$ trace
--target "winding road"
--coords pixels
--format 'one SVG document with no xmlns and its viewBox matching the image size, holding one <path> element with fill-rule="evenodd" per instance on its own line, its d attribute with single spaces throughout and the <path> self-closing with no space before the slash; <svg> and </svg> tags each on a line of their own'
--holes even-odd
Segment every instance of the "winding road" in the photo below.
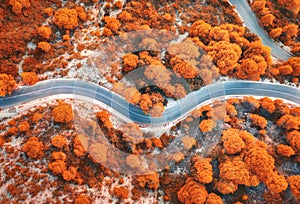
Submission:
<svg viewBox="0 0 300 204">
<path fill-rule="evenodd" d="M 0 108 L 5 108 L 19 105 L 46 97 L 64 94 L 64 95 L 71 94 L 74 99 L 86 98 L 91 103 L 101 103 L 113 109 L 115 113 L 129 119 L 134 122 L 141 124 L 158 125 L 174 124 L 179 121 L 196 108 L 207 101 L 224 97 L 237 96 L 265 96 L 284 99 L 300 106 L 300 89 L 284 85 L 271 83 L 247 81 L 232 81 L 220 82 L 206 86 L 197 91 L 190 93 L 186 97 L 175 102 L 171 105 L 167 107 L 161 118 L 155 118 L 144 114 L 140 108 L 130 104 L 120 96 L 103 87 L 96 84 L 75 79 L 53 79 L 40 82 L 33 86 L 21 88 L 9 96 L 0 98 Z"/>
<path fill-rule="evenodd" d="M 256 16 L 253 12 L 247 1 L 248 0 L 229 0 L 230 4 L 234 5 L 239 15 L 242 19 L 245 25 L 249 30 L 257 35 L 261 38 L 264 45 L 270 47 L 271 49 L 271 55 L 277 59 L 287 61 L 291 56 L 292 58 L 293 54 L 282 48 L 270 38 L 269 34 L 261 27 Z"/>
<path fill-rule="evenodd" d="M 0 97 L 0 108 L 6 108 L 24 104 L 36 100 L 51 96 L 62 95 L 71 95 L 75 98 L 83 98 L 88 102 L 105 104 L 104 105 L 110 108 L 113 112 L 134 122 L 142 124 L 160 125 L 173 124 L 179 121 L 196 108 L 208 101 L 222 97 L 239 96 L 265 96 L 269 97 L 280 98 L 294 103 L 300 106 L 300 89 L 291 87 L 286 85 L 262 82 L 244 81 L 232 81 L 220 82 L 206 86 L 197 91 L 190 93 L 186 97 L 175 102 L 168 106 L 163 114 L 161 118 L 154 118 L 144 114 L 140 108 L 130 104 L 120 96 L 103 87 L 93 83 L 76 79 L 52 79 L 37 83 L 36 85 L 28 87 L 24 87 L 14 92 L 11 96 Z M 282 60 L 286 60 L 293 55 L 283 49 L 274 42 L 260 26 L 255 15 L 252 11 L 246 0 L 228 0 L 231 4 L 236 6 L 237 11 L 240 15 L 248 28 L 262 38 L 264 45 L 269 46 L 272 51 L 272 55 L 278 59 Z"/>
</svg>

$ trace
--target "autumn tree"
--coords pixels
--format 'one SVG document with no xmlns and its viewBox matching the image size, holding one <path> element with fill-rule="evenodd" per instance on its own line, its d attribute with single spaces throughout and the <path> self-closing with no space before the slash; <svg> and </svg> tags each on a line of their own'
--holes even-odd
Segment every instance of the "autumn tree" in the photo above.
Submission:
<svg viewBox="0 0 300 204">
<path fill-rule="evenodd" d="M 300 10 L 300 0 L 278 0 L 278 3 L 282 6 L 291 11 L 294 16 L 296 17 L 298 14 Z"/>
<path fill-rule="evenodd" d="M 257 13 L 258 13 L 258 15 L 262 16 L 270 13 L 269 9 L 267 8 L 266 7 L 266 3 L 268 3 L 264 0 L 257 0 L 259 1 L 254 1 L 254 2 L 251 7 L 252 7 L 252 10 Z"/>
<path fill-rule="evenodd" d="M 14 89 L 16 85 L 16 81 L 14 80 L 13 76 L 5 74 L 0 74 L 0 96 L 5 96 L 7 94 L 11 94 L 13 89 Z"/>
<path fill-rule="evenodd" d="M 194 22 L 191 27 L 190 30 L 190 36 L 193 37 L 199 37 L 199 39 L 203 42 L 208 43 L 209 41 L 208 36 L 212 27 L 210 24 L 206 23 L 202 20 L 197 20 L 199 21 Z"/>
<path fill-rule="evenodd" d="M 282 28 L 274 28 L 276 29 L 272 29 L 269 33 L 270 36 L 274 39 L 279 37 L 282 33 Z"/>
<path fill-rule="evenodd" d="M 262 25 L 266 27 L 268 26 L 272 26 L 275 18 L 275 16 L 271 14 L 266 14 L 268 15 L 265 15 L 260 18 Z"/>
<path fill-rule="evenodd" d="M 291 75 L 295 77 L 296 77 L 300 76 L 300 57 L 290 57 L 287 62 L 285 62 L 282 64 L 278 66 L 279 73 L 283 75 Z"/>
<path fill-rule="evenodd" d="M 291 57 L 293 58 L 289 58 L 288 63 L 293 69 L 292 76 L 300 76 L 300 57 Z"/>
<path fill-rule="evenodd" d="M 289 24 L 289 25 L 283 27 L 282 31 L 288 38 L 292 38 L 297 36 L 298 32 L 298 25 L 293 24 Z"/>
<path fill-rule="evenodd" d="M 227 72 L 231 71 L 238 66 L 238 61 L 241 56 L 242 52 L 241 48 L 236 44 L 234 43 L 230 43 L 226 41 L 222 41 L 216 42 L 213 41 L 209 44 L 208 49 L 208 54 L 213 57 L 213 59 L 220 71 L 220 73 L 225 75 L 228 73 Z"/>
<path fill-rule="evenodd" d="M 180 74 L 180 75 L 186 79 L 191 79 L 196 77 L 199 73 L 199 71 L 197 65 L 197 60 L 200 55 L 200 53 L 199 48 L 195 42 L 193 42 L 189 37 L 188 39 L 180 43 L 170 45 L 168 48 L 168 53 L 170 56 L 170 64 L 172 68 L 175 72 Z M 207 35 L 209 34 L 208 32 Z"/>
<path fill-rule="evenodd" d="M 233 43 L 237 44 L 244 50 L 249 46 L 250 42 L 244 36 L 245 32 L 245 28 L 242 26 L 240 26 L 232 24 L 224 24 L 219 27 L 222 29 L 224 29 L 228 31 L 230 39 L 230 42 Z"/>
<path fill-rule="evenodd" d="M 251 58 L 255 55 L 261 55 L 264 59 L 268 66 L 270 66 L 272 65 L 271 50 L 269 47 L 263 45 L 260 39 L 249 44 L 249 46 L 247 50 L 243 53 L 245 59 L 246 58 Z"/>
<path fill-rule="evenodd" d="M 260 76 L 264 74 L 267 67 L 267 64 L 264 59 L 261 55 L 254 55 L 250 58 L 247 58 L 242 60 L 240 65 L 237 68 L 237 70 L 235 74 L 236 77 L 242 79 L 254 80 L 256 81 L 260 79 Z"/>
<path fill-rule="evenodd" d="M 222 27 L 215 26 L 217 27 L 214 27 L 210 30 L 209 37 L 211 40 L 218 41 L 225 41 L 230 42 L 230 35 L 228 30 L 224 29 L 220 28 Z"/>
</svg>

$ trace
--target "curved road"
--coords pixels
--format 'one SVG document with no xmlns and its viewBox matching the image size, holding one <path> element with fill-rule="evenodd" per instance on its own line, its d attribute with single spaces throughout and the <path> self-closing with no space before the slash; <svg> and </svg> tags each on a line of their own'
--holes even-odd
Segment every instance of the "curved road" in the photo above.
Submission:
<svg viewBox="0 0 300 204">
<path fill-rule="evenodd" d="M 253 12 L 247 1 L 248 0 L 228 0 L 232 5 L 236 6 L 236 9 L 240 16 L 244 22 L 245 26 L 252 32 L 259 36 L 261 38 L 264 45 L 270 47 L 272 56 L 280 60 L 284 60 L 285 61 L 289 59 L 289 58 L 293 56 L 293 54 L 287 51 L 282 48 L 270 38 L 269 34 L 261 27 L 256 16 Z"/>
<path fill-rule="evenodd" d="M 180 120 L 194 109 L 207 101 L 221 97 L 230 96 L 244 96 L 248 95 L 255 96 L 264 96 L 278 98 L 293 102 L 300 105 L 300 89 L 291 87 L 284 85 L 261 82 L 245 81 L 235 81 L 221 82 L 206 86 L 197 91 L 189 94 L 184 98 L 167 107 L 161 118 L 154 118 L 144 114 L 141 109 L 133 105 L 129 104 L 121 97 L 107 89 L 92 83 L 75 79 L 53 79 L 37 83 L 35 86 L 25 87 L 16 91 L 10 96 L 4 97 L 0 97 L 0 108 L 12 107 L 18 105 L 47 97 L 58 95 L 72 95 L 76 100 L 76 97 L 86 98 L 89 102 L 100 103 L 105 105 L 113 111 L 128 119 L 130 119 L 134 122 L 145 124 L 160 125 L 164 125 L 176 122 Z M 286 51 L 276 44 L 261 27 L 246 0 L 228 0 L 233 5 L 235 5 L 238 12 L 242 18 L 246 26 L 254 33 L 261 37 L 264 44 L 272 49 L 272 55 L 278 59 L 282 60 L 286 60 L 293 55 Z"/>
<path fill-rule="evenodd" d="M 234 81 L 220 82 L 206 86 L 197 91 L 190 93 L 184 98 L 177 101 L 167 108 L 161 118 L 154 118 L 148 115 L 145 115 L 141 109 L 135 106 L 130 104 L 121 97 L 107 89 L 93 83 L 88 82 L 75 79 L 53 79 L 40 82 L 33 86 L 22 88 L 16 91 L 10 96 L 4 97 L 0 97 L 0 108 L 4 108 L 18 105 L 46 97 L 62 94 L 71 94 L 75 97 L 83 97 L 88 98 L 90 102 L 98 103 L 102 103 L 111 108 L 119 114 L 137 123 L 157 125 L 165 125 L 179 121 L 198 106 L 209 100 L 227 96 L 244 96 L 248 95 L 255 96 L 265 96 L 279 98 L 298 104 L 300 103 L 300 89 L 284 85 L 260 82 L 246 81 Z"/>
</svg>

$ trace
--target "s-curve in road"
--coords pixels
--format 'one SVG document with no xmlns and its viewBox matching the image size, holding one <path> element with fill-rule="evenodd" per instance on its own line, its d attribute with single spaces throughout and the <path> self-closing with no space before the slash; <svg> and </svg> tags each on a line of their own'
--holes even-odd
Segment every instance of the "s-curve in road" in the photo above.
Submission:
<svg viewBox="0 0 300 204">
<path fill-rule="evenodd" d="M 12 95 L 4 97 L 0 97 L 0 108 L 7 108 L 17 106 L 47 97 L 63 95 L 67 98 L 82 99 L 90 103 L 102 105 L 102 108 L 108 107 L 113 114 L 137 123 L 147 125 L 153 125 L 158 126 L 163 125 L 174 124 L 184 118 L 192 111 L 204 103 L 215 99 L 219 99 L 223 97 L 250 96 L 278 98 L 300 105 L 300 89 L 291 87 L 286 85 L 262 82 L 246 81 L 229 81 L 219 82 L 203 87 L 199 90 L 191 93 L 167 107 L 161 118 L 155 118 L 145 114 L 143 112 L 139 107 L 132 105 L 115 93 L 105 88 L 93 83 L 76 79 L 52 79 L 36 83 L 36 85 L 28 87 L 24 87 L 12 93 Z"/>
<path fill-rule="evenodd" d="M 235 6 L 238 13 L 244 22 L 245 26 L 252 32 L 259 36 L 261 38 L 264 45 L 270 47 L 272 56 L 280 60 L 284 60 L 285 61 L 289 59 L 289 58 L 293 56 L 294 55 L 281 47 L 271 39 L 267 32 L 260 25 L 256 16 L 253 12 L 247 1 L 248 0 L 229 0 L 230 3 Z"/>
</svg>

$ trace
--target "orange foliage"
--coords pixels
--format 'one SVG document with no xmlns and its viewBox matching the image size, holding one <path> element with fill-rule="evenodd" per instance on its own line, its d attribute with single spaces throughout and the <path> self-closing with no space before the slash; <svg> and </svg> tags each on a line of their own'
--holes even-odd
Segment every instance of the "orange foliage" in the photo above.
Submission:
<svg viewBox="0 0 300 204">
<path fill-rule="evenodd" d="M 56 11 L 54 17 L 54 22 L 60 29 L 65 28 L 63 29 L 71 30 L 75 29 L 78 25 L 78 14 L 76 10 L 74 9 L 65 8 L 61 8 Z"/>
<path fill-rule="evenodd" d="M 220 171 L 220 178 L 226 181 L 230 181 L 236 184 L 242 184 L 248 186 L 255 186 L 259 185 L 260 182 L 257 176 L 250 172 L 245 162 L 244 163 L 240 157 L 235 157 L 231 160 L 227 160 L 219 165 Z"/>
<path fill-rule="evenodd" d="M 299 130 L 300 128 L 300 117 L 298 116 L 294 116 L 286 114 L 287 115 L 283 115 L 277 122 L 278 125 L 283 127 L 287 129 L 288 130 L 290 130 L 294 129 Z"/>
<path fill-rule="evenodd" d="M 43 26 L 39 28 L 38 31 L 39 36 L 40 36 L 46 39 L 49 39 L 51 35 L 51 28 L 47 26 Z"/>
<path fill-rule="evenodd" d="M 87 14 L 85 12 L 83 7 L 76 7 L 75 10 L 77 11 L 79 19 L 82 21 L 85 21 L 87 18 Z"/>
<path fill-rule="evenodd" d="M 113 194 L 115 197 L 123 199 L 127 199 L 129 196 L 129 190 L 126 188 L 121 186 L 121 187 L 119 186 L 117 186 L 113 188 Z"/>
<path fill-rule="evenodd" d="M 213 57 L 213 59 L 219 69 L 220 73 L 225 75 L 227 72 L 231 71 L 238 66 L 238 61 L 241 56 L 242 52 L 241 48 L 237 44 L 228 42 L 226 41 L 222 41 L 216 42 L 212 41 L 208 46 L 208 54 Z"/>
<path fill-rule="evenodd" d="M 249 40 L 248 40 L 244 37 L 243 37 L 236 33 L 230 33 L 230 38 L 231 42 L 239 45 L 242 49 L 243 50 L 248 48 L 250 43 Z"/>
<path fill-rule="evenodd" d="M 247 146 L 255 142 L 256 140 L 256 138 L 251 134 L 245 130 L 239 130 L 239 136 L 242 138 L 246 145 Z"/>
<path fill-rule="evenodd" d="M 76 175 L 77 171 L 77 169 L 75 167 L 71 166 L 67 169 L 69 170 L 64 171 L 62 175 L 64 180 L 68 181 L 73 180 L 75 180 Z"/>
<path fill-rule="evenodd" d="M 65 162 L 61 160 L 57 160 L 48 164 L 48 168 L 55 174 L 61 174 L 65 171 L 66 171 L 67 168 Z"/>
<path fill-rule="evenodd" d="M 171 73 L 170 72 L 165 66 L 161 65 L 151 65 L 147 66 L 144 72 L 145 76 L 149 79 L 153 80 L 154 82 L 159 84 L 163 82 L 166 82 L 170 81 L 171 77 Z"/>
<path fill-rule="evenodd" d="M 293 72 L 293 68 L 289 65 L 282 65 L 278 67 L 278 69 L 280 73 L 280 74 L 284 75 L 288 75 L 292 73 Z"/>
<path fill-rule="evenodd" d="M 77 196 L 75 200 L 75 203 L 73 204 L 90 204 L 91 203 L 89 199 L 86 195 L 82 194 L 81 194 Z"/>
<path fill-rule="evenodd" d="M 25 8 L 29 8 L 30 6 L 30 1 L 28 0 L 9 0 L 9 3 L 12 7 L 12 11 L 16 14 L 20 14 L 22 13 L 22 9 L 23 7 Z"/>
<path fill-rule="evenodd" d="M 18 132 L 18 129 L 15 127 L 12 127 L 8 128 L 7 132 L 11 135 L 17 134 L 15 133 Z"/>
<path fill-rule="evenodd" d="M 0 138 L 0 148 L 5 144 L 5 140 L 1 135 Z"/>
<path fill-rule="evenodd" d="M 151 140 L 154 146 L 154 147 L 161 148 L 159 149 L 163 148 L 162 140 L 159 138 L 152 138 Z"/>
<path fill-rule="evenodd" d="M 27 85 L 33 85 L 38 82 L 38 78 L 35 72 L 23 72 L 19 75 L 21 75 L 23 82 Z"/>
<path fill-rule="evenodd" d="M 53 118 L 55 122 L 66 123 L 71 122 L 73 119 L 73 114 L 72 107 L 70 105 L 63 103 L 58 105 L 53 109 L 52 113 L 53 117 Z"/>
<path fill-rule="evenodd" d="M 193 37 L 199 37 L 199 39 L 203 42 L 208 42 L 208 36 L 210 32 L 211 28 L 212 29 L 211 25 L 206 23 L 202 20 L 197 20 L 199 21 L 194 22 L 190 28 L 190 36 Z"/>
<path fill-rule="evenodd" d="M 205 158 L 195 157 L 191 160 L 193 160 L 193 167 L 192 172 L 193 176 L 197 181 L 205 184 L 210 183 L 213 181 L 213 170 L 211 162 L 212 159 L 210 158 Z"/>
<path fill-rule="evenodd" d="M 193 118 L 197 118 L 203 116 L 203 112 L 208 112 L 209 114 L 212 110 L 211 106 L 207 105 L 205 105 L 200 108 L 192 112 L 192 114 Z"/>
<path fill-rule="evenodd" d="M 150 189 L 157 189 L 159 186 L 159 174 L 157 172 L 153 172 L 155 173 L 148 174 L 137 176 L 136 180 L 137 180 L 140 187 L 144 188 L 146 186 Z"/>
<path fill-rule="evenodd" d="M 178 152 L 172 155 L 172 159 L 177 163 L 178 163 L 184 159 L 184 154 L 182 152 Z"/>
<path fill-rule="evenodd" d="M 147 94 L 142 94 L 139 102 L 140 106 L 140 108 L 145 112 L 143 113 L 149 114 L 149 112 L 152 117 L 161 117 L 161 116 L 164 111 L 163 100 L 164 100 L 162 96 L 158 93 L 152 93 L 151 95 Z"/>
<path fill-rule="evenodd" d="M 274 28 L 276 29 L 272 29 L 269 33 L 270 36 L 275 39 L 276 38 L 278 38 L 282 33 L 282 28 Z"/>
<path fill-rule="evenodd" d="M 245 33 L 245 27 L 233 24 L 225 23 L 227 24 L 223 24 L 219 27 L 222 29 L 227 30 L 230 34 L 231 36 L 232 34 L 236 35 L 240 36 L 240 37 L 244 35 Z"/>
<path fill-rule="evenodd" d="M 127 89 L 126 87 L 123 93 L 124 98 L 130 103 L 135 104 L 137 104 L 140 100 L 141 95 L 139 91 L 134 87 L 128 87 Z"/>
<path fill-rule="evenodd" d="M 104 110 L 101 111 L 96 114 L 96 115 L 98 119 L 102 122 L 104 127 L 110 130 L 111 128 L 112 130 L 113 126 L 110 120 L 110 116 L 109 112 L 108 112 Z"/>
<path fill-rule="evenodd" d="M 254 56 L 260 55 L 262 56 L 267 64 L 267 66 L 271 66 L 272 65 L 271 50 L 269 47 L 263 45 L 261 40 L 256 40 L 258 41 L 251 42 L 249 45 L 248 49 L 243 53 L 244 57 L 244 59 L 246 58 L 250 58 L 254 59 L 256 57 Z"/>
<path fill-rule="evenodd" d="M 132 70 L 137 67 L 138 63 L 138 56 L 134 54 L 130 53 L 129 53 L 123 56 L 123 70 L 127 72 Z"/>
<path fill-rule="evenodd" d="M 180 58 L 175 56 L 176 57 L 171 58 L 170 63 L 172 67 L 173 70 L 178 73 L 183 77 L 187 79 L 191 79 L 196 77 L 198 75 L 199 71 L 197 67 L 191 63 L 189 62 L 191 61 L 184 60 Z"/>
<path fill-rule="evenodd" d="M 287 180 L 289 184 L 293 195 L 299 200 L 300 200 L 300 175 L 294 175 L 296 176 L 291 176 L 287 178 Z"/>
<path fill-rule="evenodd" d="M 103 32 L 102 34 L 104 34 L 102 35 L 108 37 L 113 35 L 112 31 L 108 28 L 106 27 L 104 27 Z"/>
<path fill-rule="evenodd" d="M 260 19 L 263 26 L 272 26 L 273 24 L 273 22 L 275 18 L 275 16 L 271 14 L 267 14 L 267 15 L 262 16 Z"/>
<path fill-rule="evenodd" d="M 267 126 L 268 123 L 266 119 L 263 117 L 256 114 L 250 114 L 250 119 L 252 120 L 252 124 L 259 127 L 263 129 Z"/>
<path fill-rule="evenodd" d="M 13 77 L 13 76 L 5 74 L 0 74 L 0 96 L 5 96 L 7 94 L 11 94 L 13 89 L 16 87 L 16 82 Z"/>
<path fill-rule="evenodd" d="M 65 161 L 67 158 L 66 154 L 63 152 L 53 152 L 52 151 L 51 156 L 54 160 L 60 160 Z"/>
<path fill-rule="evenodd" d="M 122 21 L 131 21 L 132 19 L 132 14 L 126 11 L 122 11 L 118 16 L 117 18 Z"/>
<path fill-rule="evenodd" d="M 288 133 L 287 138 L 290 143 L 290 144 L 294 151 L 299 152 L 300 152 L 300 132 L 296 130 L 293 131 Z"/>
<path fill-rule="evenodd" d="M 212 131 L 214 127 L 215 128 L 217 124 L 217 123 L 210 119 L 206 119 L 208 120 L 202 120 L 200 124 L 199 125 L 200 130 L 204 133 L 206 133 Z"/>
<path fill-rule="evenodd" d="M 229 130 L 224 130 L 222 133 L 222 137 L 223 145 L 225 149 L 228 154 L 235 154 L 240 152 L 245 146 L 245 144 L 241 137 L 239 136 L 238 132 L 234 129 L 227 129 Z"/>
<path fill-rule="evenodd" d="M 292 111 L 293 109 L 294 108 L 290 109 L 290 107 L 285 103 L 284 102 L 284 101 L 280 99 L 276 99 L 275 101 L 274 99 L 274 105 L 278 108 L 276 109 L 280 109 L 280 112 L 284 114 L 289 114 L 291 110 Z M 290 114 L 293 115 L 292 113 Z"/>
<path fill-rule="evenodd" d="M 247 96 L 245 97 L 240 101 L 243 103 L 248 102 L 246 103 L 250 103 L 253 107 L 254 105 L 254 108 L 259 108 L 260 106 L 260 101 L 259 101 L 255 98 L 251 96 Z"/>
<path fill-rule="evenodd" d="M 22 149 L 30 158 L 38 158 L 44 156 L 44 149 L 45 149 L 42 142 L 39 141 L 38 138 L 34 137 L 30 137 L 29 139 L 24 145 Z"/>
<path fill-rule="evenodd" d="M 265 71 L 267 67 L 267 64 L 264 59 L 261 55 L 255 55 L 251 57 L 253 58 L 246 58 L 242 60 L 241 61 L 241 65 L 237 67 L 237 71 L 235 74 L 238 78 L 252 80 L 256 81 L 259 80 L 261 75 L 265 74 Z"/>
<path fill-rule="evenodd" d="M 105 26 L 109 29 L 114 33 L 116 33 L 119 28 L 121 27 L 121 23 L 114 17 L 105 16 L 103 19 L 104 20 L 106 24 Z"/>
<path fill-rule="evenodd" d="M 48 16 L 51 17 L 53 16 L 54 12 L 53 8 L 49 7 L 47 8 L 45 8 L 43 12 L 44 13 Z"/>
<path fill-rule="evenodd" d="M 299 53 L 300 51 L 300 42 L 297 42 L 293 47 L 291 51 L 294 53 Z"/>
<path fill-rule="evenodd" d="M 39 113 L 34 113 L 33 118 L 32 116 L 32 121 L 36 123 L 37 122 L 43 118 L 43 115 Z"/>
<path fill-rule="evenodd" d="M 21 132 L 25 132 L 29 131 L 30 127 L 29 123 L 26 121 L 22 121 L 24 122 L 20 122 L 20 124 L 18 126 L 19 131 Z"/>
<path fill-rule="evenodd" d="M 58 148 L 61 148 L 66 145 L 66 139 L 61 135 L 57 135 L 53 137 L 51 141 L 52 145 Z"/>
<path fill-rule="evenodd" d="M 212 70 L 208 69 L 200 69 L 199 72 L 199 74 L 206 85 L 211 84 L 213 80 L 213 76 L 214 72 L 213 74 Z"/>
<path fill-rule="evenodd" d="M 292 38 L 297 36 L 298 34 L 298 25 L 292 24 L 290 24 L 288 25 L 284 27 L 283 27 L 282 31 L 288 38 Z"/>
<path fill-rule="evenodd" d="M 222 29 L 222 27 L 216 27 L 218 26 L 214 27 L 210 30 L 209 36 L 211 40 L 216 41 L 225 41 L 230 42 L 230 35 L 228 30 Z"/>
<path fill-rule="evenodd" d="M 79 155 L 79 157 L 84 155 L 87 150 L 88 146 L 88 138 L 86 136 L 82 135 L 77 135 L 73 140 L 73 144 L 74 152 L 78 157 Z"/>
<path fill-rule="evenodd" d="M 216 194 L 214 193 L 209 193 L 206 201 L 205 204 L 223 204 L 222 198 Z"/>
<path fill-rule="evenodd" d="M 300 1 L 298 0 L 278 0 L 278 3 L 282 5 L 283 7 L 288 9 L 292 12 L 295 17 L 297 16 L 300 10 Z"/>
<path fill-rule="evenodd" d="M 205 186 L 201 185 L 194 181 L 190 180 L 188 180 L 185 185 L 181 187 L 179 191 L 177 192 L 177 196 L 180 202 L 187 204 L 196 204 L 194 203 L 200 204 L 204 204 L 208 196 L 208 194 L 205 188 Z"/>
<path fill-rule="evenodd" d="M 272 172 L 268 177 L 265 182 L 267 186 L 269 189 L 270 190 L 275 193 L 279 193 L 287 189 L 288 185 L 288 184 L 284 176 L 278 174 L 278 172 Z"/>
<path fill-rule="evenodd" d="M 273 100 L 267 97 L 266 97 L 259 99 L 259 100 L 261 107 L 268 111 L 268 112 L 272 114 L 276 109 L 276 105 L 275 107 Z"/>
<path fill-rule="evenodd" d="M 45 42 L 39 42 L 37 47 L 46 53 L 48 53 L 51 49 L 51 45 L 49 43 Z"/>
<path fill-rule="evenodd" d="M 289 57 L 287 64 L 291 66 L 293 69 L 292 76 L 300 76 L 300 57 L 291 57 L 290 59 Z"/>
<path fill-rule="evenodd" d="M 264 0 L 257 0 L 259 1 L 254 1 L 254 4 L 253 2 L 252 7 L 253 11 L 257 12 L 260 15 L 265 15 L 269 13 L 270 13 L 269 9 L 265 7 L 265 6 L 267 2 Z"/>
<path fill-rule="evenodd" d="M 288 157 L 289 157 L 295 154 L 294 150 L 290 147 L 290 146 L 281 144 L 277 146 L 277 153 L 283 156 Z"/>
<path fill-rule="evenodd" d="M 273 157 L 268 154 L 266 149 L 257 145 L 251 145 L 249 149 L 246 152 L 244 160 L 245 162 L 252 172 L 253 172 L 261 178 L 265 178 L 272 173 L 275 166 L 275 162 Z"/>
<path fill-rule="evenodd" d="M 215 186 L 220 193 L 225 194 L 231 194 L 235 192 L 238 188 L 238 185 L 230 181 L 217 181 L 215 184 Z"/>
<path fill-rule="evenodd" d="M 168 53 L 172 56 L 175 56 L 179 58 L 187 60 L 191 58 L 196 58 L 200 56 L 199 47 L 192 41 L 188 39 L 180 43 L 172 44 L 167 48 Z"/>
<path fill-rule="evenodd" d="M 233 116 L 237 115 L 237 110 L 236 110 L 234 105 L 227 103 L 226 106 L 226 111 L 228 115 Z"/>
<path fill-rule="evenodd" d="M 290 109 L 290 114 L 294 116 L 300 116 L 300 107 L 295 107 Z"/>
<path fill-rule="evenodd" d="M 186 149 L 190 149 L 194 146 L 196 145 L 197 141 L 196 142 L 195 138 L 186 136 L 187 137 L 183 137 L 182 140 L 183 145 Z"/>
<path fill-rule="evenodd" d="M 151 98 L 149 94 L 142 94 L 140 100 L 140 107 L 143 111 L 143 112 L 147 114 L 148 112 L 149 114 L 150 109 L 152 106 L 153 105 L 152 102 Z"/>
<path fill-rule="evenodd" d="M 157 102 L 159 103 L 154 104 L 151 110 L 150 111 L 150 115 L 153 117 L 161 117 L 164 111 L 164 107 L 162 103 L 161 102 Z"/>
</svg>

